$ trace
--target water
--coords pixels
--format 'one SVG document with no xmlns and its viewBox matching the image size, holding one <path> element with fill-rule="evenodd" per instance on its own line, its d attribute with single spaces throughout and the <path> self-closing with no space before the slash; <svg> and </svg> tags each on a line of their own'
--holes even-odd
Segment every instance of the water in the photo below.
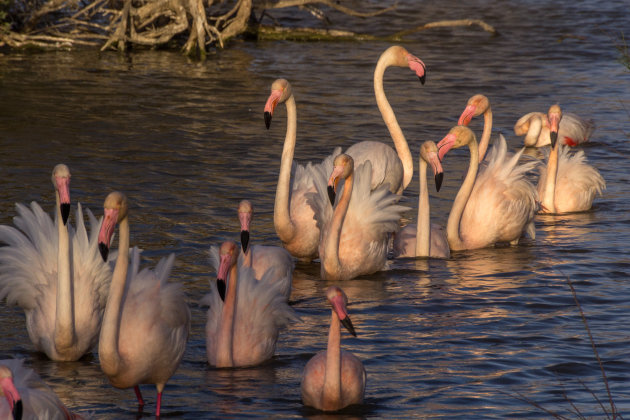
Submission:
<svg viewBox="0 0 630 420">
<path fill-rule="evenodd" d="M 347 292 L 358 339 L 345 334 L 342 343 L 364 362 L 368 375 L 365 404 L 345 410 L 338 418 L 545 418 L 551 415 L 533 405 L 571 417 L 571 400 L 586 417 L 603 417 L 603 411 L 583 383 L 605 404 L 608 399 L 598 366 L 565 277 L 571 277 L 596 341 L 615 402 L 623 414 L 630 410 L 630 328 L 625 320 L 630 316 L 627 245 L 630 241 L 628 182 L 630 119 L 630 75 L 617 61 L 612 37 L 630 28 L 626 2 L 450 2 L 428 6 L 406 1 L 395 12 L 366 21 L 334 17 L 334 22 L 353 30 L 384 34 L 439 19 L 480 18 L 496 26 L 502 35 L 494 38 L 478 29 L 442 29 L 417 33 L 404 46 L 428 65 L 427 84 L 422 87 L 405 69 L 389 69 L 384 86 L 415 157 L 423 140 L 440 140 L 456 121 L 469 96 L 482 92 L 491 99 L 496 132 L 504 132 L 513 151 L 522 146 L 511 130 L 519 116 L 559 102 L 565 110 L 594 118 L 598 126 L 585 153 L 606 179 L 607 189 L 589 213 L 536 217 L 537 240 L 525 240 L 518 246 L 455 253 L 449 261 L 391 260 L 387 271 L 337 284 Z M 205 309 L 199 303 L 214 275 L 204 254 L 210 245 L 238 237 L 237 202 L 246 197 L 257 207 L 252 233 L 258 243 L 279 244 L 272 223 L 273 200 L 285 127 L 285 110 L 279 107 L 270 130 L 265 130 L 262 112 L 272 81 L 283 76 L 292 82 L 298 106 L 297 161 L 323 159 L 337 144 L 346 147 L 365 138 L 391 141 L 373 100 L 371 70 L 387 42 L 341 43 L 235 42 L 203 63 L 190 62 L 176 52 L 136 52 L 129 57 L 91 52 L 0 55 L 1 223 L 11 225 L 15 203 L 35 200 L 51 210 L 54 198 L 49 176 L 55 163 L 66 162 L 72 170 L 72 197 L 101 215 L 104 196 L 111 190 L 124 190 L 130 200 L 132 242 L 145 250 L 145 264 L 152 265 L 172 251 L 178 255 L 171 281 L 184 283 L 193 317 L 191 334 L 182 364 L 167 385 L 163 401 L 163 418 L 303 417 L 315 414 L 301 405 L 299 390 L 301 371 L 310 357 L 325 346 L 329 313 L 322 293 L 330 283 L 320 280 L 318 263 L 296 265 L 291 303 L 304 320 L 281 334 L 274 359 L 257 368 L 222 370 L 210 368 L 205 357 Z M 133 391 L 112 388 L 100 370 L 96 352 L 76 363 L 55 363 L 34 352 L 25 330 L 23 312 L 1 302 L 0 358 L 23 357 L 74 411 L 105 419 L 149 418 L 155 410 L 155 388 L 143 385 L 147 406 L 139 413 Z M 449 153 L 442 192 L 431 195 L 432 221 L 444 224 L 469 156 L 464 150 Z M 405 221 L 414 220 L 418 190 L 417 173 L 403 198 L 412 209 Z M 297 14 L 296 25 L 309 20 L 306 14 Z M 471 127 L 480 133 L 479 119 Z"/>
</svg>

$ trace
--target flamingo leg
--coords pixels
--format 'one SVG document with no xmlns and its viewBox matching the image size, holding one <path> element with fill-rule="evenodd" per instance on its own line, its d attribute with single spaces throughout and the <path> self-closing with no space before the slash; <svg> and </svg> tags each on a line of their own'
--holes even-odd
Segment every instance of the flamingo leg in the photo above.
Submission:
<svg viewBox="0 0 630 420">
<path fill-rule="evenodd" d="M 160 415 L 161 402 L 162 392 L 158 392 L 157 395 L 157 402 L 156 417 L 159 417 Z"/>
<path fill-rule="evenodd" d="M 138 385 L 137 385 L 135 386 L 134 387 L 134 391 L 138 400 L 138 402 L 141 407 L 145 405 L 144 401 L 142 397 L 141 392 Z"/>
</svg>

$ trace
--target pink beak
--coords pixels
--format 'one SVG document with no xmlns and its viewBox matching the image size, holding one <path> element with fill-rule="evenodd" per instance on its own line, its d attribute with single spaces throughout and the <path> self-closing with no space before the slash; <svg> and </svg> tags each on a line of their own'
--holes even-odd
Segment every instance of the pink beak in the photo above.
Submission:
<svg viewBox="0 0 630 420">
<path fill-rule="evenodd" d="M 468 105 L 462 113 L 458 121 L 458 125 L 462 125 L 467 126 L 470 122 L 475 114 L 476 108 L 474 105 Z"/>
<path fill-rule="evenodd" d="M 273 113 L 281 97 L 283 92 L 280 90 L 272 90 L 272 91 L 265 105 L 264 110 L 264 116 L 266 128 L 269 129 Z"/>
<path fill-rule="evenodd" d="M 439 156 L 439 160 L 442 161 L 447 152 L 454 146 L 456 140 L 456 136 L 454 134 L 450 133 L 449 133 L 437 144 Z"/>
<path fill-rule="evenodd" d="M 98 239 L 99 250 L 104 261 L 107 261 L 107 258 L 111 241 L 118 218 L 119 211 L 116 209 L 104 209 L 104 218 L 99 232 Z"/>
<path fill-rule="evenodd" d="M 411 70 L 414 71 L 419 78 L 420 82 L 424 85 L 426 78 L 426 67 L 424 63 L 417 57 L 409 53 L 406 58 L 407 58 L 408 64 Z"/>
<path fill-rule="evenodd" d="M 356 337 L 356 333 L 347 312 L 345 305 L 343 296 L 340 294 L 331 299 L 331 303 L 334 311 L 337 315 L 339 319 L 342 324 L 352 335 Z"/>
</svg>

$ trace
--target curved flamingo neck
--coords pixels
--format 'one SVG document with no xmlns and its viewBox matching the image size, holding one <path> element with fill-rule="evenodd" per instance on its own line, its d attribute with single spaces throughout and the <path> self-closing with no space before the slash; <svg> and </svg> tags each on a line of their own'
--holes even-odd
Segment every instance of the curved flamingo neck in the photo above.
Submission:
<svg viewBox="0 0 630 420">
<path fill-rule="evenodd" d="M 237 266 L 235 263 L 230 269 L 228 286 L 222 311 L 222 322 L 218 334 L 218 341 L 216 363 L 216 367 L 231 367 L 234 365 L 233 358 L 233 331 L 235 311 L 236 301 L 236 292 L 238 280 L 238 273 Z"/>
<path fill-rule="evenodd" d="M 332 313 L 328 339 L 328 343 L 326 355 L 326 362 L 324 376 L 324 387 L 322 395 L 322 406 L 325 411 L 336 410 L 341 406 L 341 353 L 340 342 L 341 338 L 340 323 L 338 316 L 333 309 Z"/>
<path fill-rule="evenodd" d="M 413 158 L 406 140 L 392 108 L 387 99 L 384 91 L 383 80 L 385 70 L 390 66 L 397 65 L 394 50 L 389 49 L 382 54 L 377 63 L 374 73 L 374 89 L 377 105 L 384 121 L 389 131 L 399 158 L 403 166 L 403 178 L 402 189 L 406 188 L 411 181 L 413 176 Z"/>
<path fill-rule="evenodd" d="M 119 336 L 123 298 L 124 294 L 129 261 L 129 225 L 128 218 L 125 216 L 119 223 L 119 248 L 111 282 L 105 310 L 103 317 L 102 325 L 99 342 L 99 357 L 102 370 L 108 376 L 114 376 L 124 369 L 123 362 L 118 350 Z"/>
<path fill-rule="evenodd" d="M 470 162 L 467 174 L 455 198 L 447 223 L 447 239 L 451 250 L 457 251 L 466 249 L 466 245 L 460 236 L 460 224 L 462 215 L 465 207 L 470 196 L 475 182 L 479 164 L 478 146 L 476 140 L 472 139 L 468 144 L 470 152 Z"/>
<path fill-rule="evenodd" d="M 483 114 L 484 118 L 484 126 L 481 138 L 479 142 L 479 162 L 480 164 L 483 160 L 487 151 L 491 135 L 492 128 L 493 122 L 493 116 L 490 105 Z"/>
<path fill-rule="evenodd" d="M 74 308 L 72 284 L 70 268 L 70 260 L 69 237 L 67 225 L 63 223 L 60 207 L 60 201 L 59 192 L 56 190 L 56 214 L 58 229 L 58 251 L 57 274 L 58 274 L 57 285 L 54 343 L 56 350 L 61 353 L 76 344 L 76 338 L 74 322 Z"/>
<path fill-rule="evenodd" d="M 277 233 L 282 242 L 286 243 L 291 241 L 295 235 L 295 227 L 291 219 L 289 206 L 290 190 L 290 179 L 296 140 L 297 115 L 295 101 L 292 94 L 285 102 L 287 113 L 287 127 L 281 160 L 280 170 L 277 187 L 274 208 L 274 225 Z"/>
<path fill-rule="evenodd" d="M 555 202 L 555 191 L 558 168 L 559 150 L 560 145 L 558 140 L 554 148 L 551 149 L 549 156 L 546 170 L 545 189 L 543 195 L 541 198 L 541 203 L 546 212 L 551 213 L 556 213 Z"/>
<path fill-rule="evenodd" d="M 530 118 L 529 126 L 526 135 L 524 139 L 524 144 L 527 146 L 535 146 L 537 143 L 543 126 L 542 119 L 540 115 L 535 115 Z"/>
<path fill-rule="evenodd" d="M 421 157 L 419 161 L 420 190 L 419 195 L 417 221 L 416 244 L 416 256 L 421 257 L 428 257 L 430 253 L 430 210 L 428 188 L 426 170 L 427 172 L 427 162 Z"/>
<path fill-rule="evenodd" d="M 341 265 L 339 257 L 339 244 L 344 221 L 349 205 L 352 193 L 354 173 L 353 172 L 344 180 L 343 192 L 334 210 L 331 222 L 329 226 L 329 233 L 325 239 L 324 248 L 324 257 L 322 262 L 321 260 L 323 277 L 329 278 L 339 274 L 341 270 Z"/>
</svg>

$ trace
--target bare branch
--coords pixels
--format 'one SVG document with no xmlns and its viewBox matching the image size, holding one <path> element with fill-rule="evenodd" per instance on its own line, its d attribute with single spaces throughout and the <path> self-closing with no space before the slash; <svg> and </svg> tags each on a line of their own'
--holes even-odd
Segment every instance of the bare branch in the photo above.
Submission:
<svg viewBox="0 0 630 420">
<path fill-rule="evenodd" d="M 493 35 L 498 35 L 498 31 L 493 27 L 483 21 L 475 19 L 464 19 L 460 20 L 447 20 L 432 22 L 419 26 L 415 28 L 402 31 L 396 33 L 391 36 L 390 39 L 395 40 L 399 40 L 406 35 L 417 32 L 423 31 L 429 29 L 441 27 L 471 26 L 476 25 L 481 27 L 485 31 Z"/>
<path fill-rule="evenodd" d="M 259 7 L 266 9 L 277 9 L 300 6 L 303 6 L 311 4 L 323 4 L 351 16 L 360 17 L 364 18 L 376 16 L 393 10 L 397 7 L 397 3 L 387 8 L 374 12 L 359 12 L 341 5 L 331 0 L 281 0 L 275 3 L 265 3 Z"/>
</svg>

